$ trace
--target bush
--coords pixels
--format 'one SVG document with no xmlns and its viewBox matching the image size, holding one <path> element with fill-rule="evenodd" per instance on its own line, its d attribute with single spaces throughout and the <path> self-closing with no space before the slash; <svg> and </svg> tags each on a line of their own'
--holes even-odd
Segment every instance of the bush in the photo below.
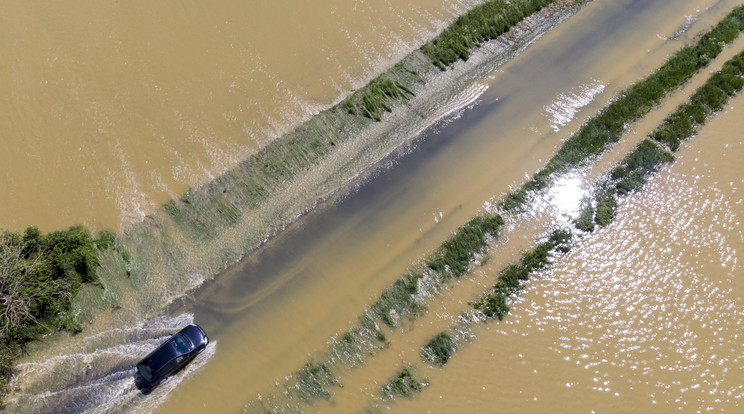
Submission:
<svg viewBox="0 0 744 414">
<path fill-rule="evenodd" d="M 422 357 L 423 359 L 441 366 L 445 365 L 451 356 L 451 355 L 454 350 L 454 342 L 451 336 L 447 332 L 442 332 L 428 342 L 422 350 Z"/>
<path fill-rule="evenodd" d="M 420 392 L 423 388 L 423 384 L 414 378 L 409 368 L 404 368 L 396 377 L 383 387 L 383 395 L 387 398 L 392 398 L 396 396 L 401 396 L 409 398 L 416 392 Z"/>
<path fill-rule="evenodd" d="M 82 325 L 71 312 L 71 300 L 83 283 L 98 282 L 99 248 L 108 248 L 114 244 L 115 236 L 109 232 L 101 232 L 95 242 L 88 230 L 80 226 L 75 226 L 65 231 L 57 231 L 44 235 L 37 227 L 29 226 L 22 234 L 6 231 L 0 234 L 0 292 L 3 298 L 3 305 L 0 310 L 0 389 L 4 390 L 4 384 L 10 373 L 12 360 L 25 344 L 59 328 L 76 334 L 82 330 Z"/>
</svg>

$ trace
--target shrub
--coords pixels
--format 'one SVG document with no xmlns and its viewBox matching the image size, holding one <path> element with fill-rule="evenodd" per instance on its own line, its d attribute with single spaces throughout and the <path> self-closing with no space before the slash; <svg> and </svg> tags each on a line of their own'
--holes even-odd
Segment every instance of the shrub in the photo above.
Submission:
<svg viewBox="0 0 744 414">
<path fill-rule="evenodd" d="M 422 350 L 421 354 L 423 359 L 441 366 L 446 364 L 454 350 L 454 342 L 451 336 L 446 332 L 441 332 L 427 343 Z"/>
<path fill-rule="evenodd" d="M 420 392 L 423 388 L 423 384 L 414 378 L 409 368 L 405 368 L 400 371 L 401 372 L 387 384 L 383 388 L 383 395 L 388 398 L 392 398 L 396 396 L 401 396 L 409 398 L 416 392 Z"/>
</svg>

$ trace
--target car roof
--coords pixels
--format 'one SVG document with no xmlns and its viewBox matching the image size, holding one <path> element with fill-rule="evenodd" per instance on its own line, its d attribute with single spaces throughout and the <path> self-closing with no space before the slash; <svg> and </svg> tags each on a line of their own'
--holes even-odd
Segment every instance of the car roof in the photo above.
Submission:
<svg viewBox="0 0 744 414">
<path fill-rule="evenodd" d="M 149 365 L 153 372 L 156 372 L 175 358 L 181 355 L 177 350 L 175 345 L 173 342 L 174 335 L 144 359 L 148 365 Z M 181 335 L 179 333 L 175 335 Z"/>
</svg>

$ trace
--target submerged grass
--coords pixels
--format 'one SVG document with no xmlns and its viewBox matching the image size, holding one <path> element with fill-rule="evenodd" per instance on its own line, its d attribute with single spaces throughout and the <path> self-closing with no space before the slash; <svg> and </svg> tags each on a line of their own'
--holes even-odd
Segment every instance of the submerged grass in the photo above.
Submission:
<svg viewBox="0 0 744 414">
<path fill-rule="evenodd" d="M 524 254 L 519 264 L 509 264 L 501 270 L 498 280 L 494 287 L 485 293 L 479 300 L 472 303 L 473 308 L 480 311 L 488 318 L 497 318 L 501 321 L 510 310 L 508 303 L 514 295 L 518 293 L 524 288 L 524 284 L 529 278 L 530 273 L 547 267 L 551 263 L 551 259 L 556 252 L 564 253 L 568 251 L 573 236 L 570 231 L 563 229 L 556 229 L 547 239 L 532 250 Z"/>
<path fill-rule="evenodd" d="M 436 290 L 443 283 L 454 277 L 459 277 L 467 272 L 477 253 L 482 252 L 487 245 L 489 237 L 494 238 L 498 237 L 500 229 L 504 224 L 503 218 L 497 214 L 484 213 L 475 217 L 461 227 L 432 254 L 426 261 L 424 271 L 414 270 L 407 273 L 382 292 L 381 297 L 370 307 L 380 320 L 390 327 L 394 327 L 403 315 L 416 315 L 424 308 L 420 293 L 420 285 L 423 281 L 425 271 L 427 275 L 427 289 Z"/>
</svg>

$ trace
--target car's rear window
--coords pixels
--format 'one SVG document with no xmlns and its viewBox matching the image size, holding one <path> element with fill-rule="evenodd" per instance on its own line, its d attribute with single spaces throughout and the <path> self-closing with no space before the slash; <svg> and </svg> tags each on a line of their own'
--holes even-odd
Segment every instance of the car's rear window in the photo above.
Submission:
<svg viewBox="0 0 744 414">
<path fill-rule="evenodd" d="M 144 379 L 149 381 L 151 379 L 153 375 L 150 367 L 147 363 L 143 362 L 139 364 L 139 371 L 142 376 Z"/>
<path fill-rule="evenodd" d="M 183 354 L 188 353 L 191 349 L 191 345 L 189 341 L 185 337 L 180 334 L 177 334 L 173 336 L 172 340 L 178 354 Z"/>
</svg>

